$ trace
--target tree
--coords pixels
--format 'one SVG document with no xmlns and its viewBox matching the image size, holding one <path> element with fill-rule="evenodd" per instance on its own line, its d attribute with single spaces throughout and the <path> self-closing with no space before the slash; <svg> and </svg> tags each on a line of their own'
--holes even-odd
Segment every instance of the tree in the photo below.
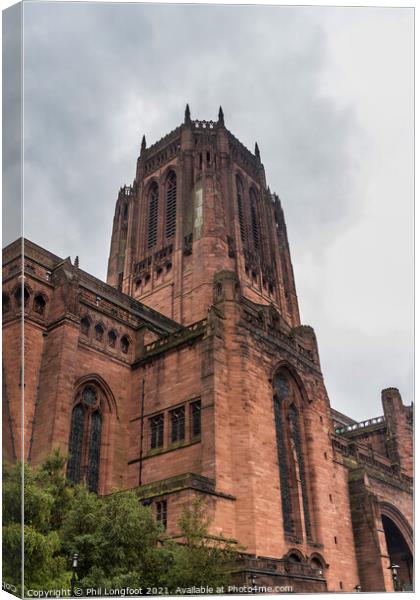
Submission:
<svg viewBox="0 0 420 600">
<path fill-rule="evenodd" d="M 64 492 L 65 486 L 59 473 L 64 463 L 56 454 L 37 471 L 19 463 L 4 469 L 3 480 L 3 576 L 5 581 L 16 586 L 17 593 L 21 594 L 22 590 L 21 582 L 22 572 L 21 556 L 22 550 L 22 539 L 24 546 L 24 590 L 68 587 L 69 575 L 66 569 L 66 559 L 60 554 L 61 542 L 57 527 L 57 522 L 67 501 L 63 500 L 69 493 Z M 22 502 L 22 482 L 23 484 L 23 505 Z"/>
<path fill-rule="evenodd" d="M 104 498 L 91 493 L 83 486 L 70 484 L 64 476 L 65 458 L 56 452 L 38 468 L 18 464 L 4 468 L 3 483 L 3 580 L 17 586 L 17 594 L 21 595 L 21 555 L 22 533 L 24 541 L 24 589 L 45 590 L 70 589 L 70 558 L 75 553 L 79 554 L 78 577 L 78 588 L 129 588 L 167 587 L 170 592 L 176 592 L 177 587 L 208 586 L 215 588 L 229 583 L 228 568 L 235 554 L 235 548 L 231 542 L 221 537 L 215 538 L 209 534 L 210 520 L 206 517 L 204 504 L 197 498 L 183 512 L 179 522 L 180 534 L 179 543 L 169 538 L 160 524 L 154 519 L 151 508 L 143 506 L 135 491 L 116 492 Z M 24 518 L 22 524 L 22 482 L 24 493 Z"/>
<path fill-rule="evenodd" d="M 167 575 L 167 584 L 171 592 L 175 593 L 178 588 L 209 586 L 215 589 L 219 587 L 226 587 L 230 582 L 229 568 L 237 555 L 238 549 L 232 541 L 221 536 L 217 537 L 210 535 L 209 528 L 211 521 L 206 515 L 205 505 L 197 495 L 189 507 L 184 508 L 182 515 L 179 521 L 179 526 L 183 542 L 172 545 L 172 560 Z"/>
</svg>

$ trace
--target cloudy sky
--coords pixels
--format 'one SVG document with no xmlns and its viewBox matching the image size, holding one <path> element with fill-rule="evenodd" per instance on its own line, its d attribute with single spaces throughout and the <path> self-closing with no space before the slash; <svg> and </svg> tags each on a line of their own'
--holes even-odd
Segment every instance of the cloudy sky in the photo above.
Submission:
<svg viewBox="0 0 420 600">
<path fill-rule="evenodd" d="M 220 103 L 224 108 L 226 126 L 250 149 L 258 141 L 270 188 L 279 194 L 285 210 L 302 320 L 316 329 L 323 370 L 332 405 L 359 420 L 381 414 L 380 389 L 397 385 L 406 404 L 413 400 L 413 10 L 400 8 L 364 8 L 138 5 L 29 2 L 25 5 L 24 34 L 25 135 L 25 236 L 63 257 L 79 255 L 82 268 L 105 279 L 115 198 L 120 185 L 133 181 L 141 137 L 145 132 L 149 145 L 181 123 L 186 101 L 190 104 L 193 118 L 216 119 Z"/>
</svg>

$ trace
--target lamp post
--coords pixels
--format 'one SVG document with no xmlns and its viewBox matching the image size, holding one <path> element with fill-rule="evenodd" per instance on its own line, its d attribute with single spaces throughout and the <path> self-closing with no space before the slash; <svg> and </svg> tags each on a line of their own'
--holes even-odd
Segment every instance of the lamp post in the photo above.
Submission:
<svg viewBox="0 0 420 600">
<path fill-rule="evenodd" d="M 71 581 L 71 596 L 74 597 L 75 586 L 77 570 L 78 562 L 79 555 L 75 552 L 72 557 L 72 563 L 71 568 L 72 572 Z"/>
<path fill-rule="evenodd" d="M 400 567 L 399 565 L 395 563 L 391 563 L 391 566 L 387 568 L 391 569 L 392 576 L 394 588 L 395 591 L 399 591 L 398 571 Z"/>
</svg>

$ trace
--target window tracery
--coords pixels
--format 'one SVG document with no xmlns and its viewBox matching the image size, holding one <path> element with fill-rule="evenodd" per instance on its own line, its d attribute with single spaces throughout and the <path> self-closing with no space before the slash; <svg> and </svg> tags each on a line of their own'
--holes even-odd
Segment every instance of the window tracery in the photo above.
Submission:
<svg viewBox="0 0 420 600">
<path fill-rule="evenodd" d="M 74 484 L 85 482 L 90 492 L 97 492 L 99 484 L 100 460 L 102 425 L 102 419 L 100 393 L 93 385 L 86 385 L 79 394 L 72 412 L 69 441 L 69 456 L 67 466 L 67 478 Z"/>
<path fill-rule="evenodd" d="M 274 382 L 274 411 L 281 498 L 283 517 L 284 534 L 302 539 L 304 531 L 307 539 L 311 539 L 311 520 L 309 507 L 308 492 L 304 455 L 302 427 L 300 423 L 299 406 L 298 398 L 300 393 L 295 383 L 284 373 L 280 372 L 275 375 Z"/>
</svg>

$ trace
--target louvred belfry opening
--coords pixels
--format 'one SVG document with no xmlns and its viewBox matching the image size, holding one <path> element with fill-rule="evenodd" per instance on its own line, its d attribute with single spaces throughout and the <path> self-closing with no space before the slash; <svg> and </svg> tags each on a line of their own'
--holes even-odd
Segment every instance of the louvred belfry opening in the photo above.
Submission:
<svg viewBox="0 0 420 600">
<path fill-rule="evenodd" d="M 176 174 L 173 172 L 171 172 L 168 177 L 167 183 L 166 202 L 166 219 L 165 230 L 166 238 L 170 238 L 175 235 L 176 227 L 176 197 L 177 191 L 176 178 Z"/>
<path fill-rule="evenodd" d="M 150 189 L 149 198 L 148 230 L 148 238 L 147 245 L 148 249 L 154 248 L 156 244 L 157 240 L 158 228 L 158 208 L 159 192 L 157 184 L 154 183 Z"/>
</svg>

